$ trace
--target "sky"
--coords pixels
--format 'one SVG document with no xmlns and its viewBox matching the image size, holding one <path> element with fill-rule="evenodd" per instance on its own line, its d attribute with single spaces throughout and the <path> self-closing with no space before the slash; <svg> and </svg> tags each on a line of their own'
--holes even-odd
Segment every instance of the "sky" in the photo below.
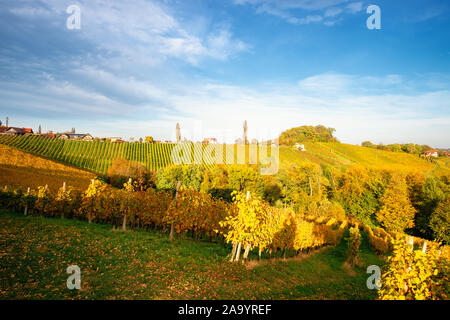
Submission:
<svg viewBox="0 0 450 320">
<path fill-rule="evenodd" d="M 182 136 L 195 141 L 214 136 L 220 141 L 231 142 L 242 136 L 242 121 L 248 120 L 248 138 L 265 139 L 274 138 L 287 129 L 303 125 L 323 125 L 337 129 L 335 134 L 341 142 L 355 144 L 368 140 L 374 143 L 418 143 L 440 148 L 450 148 L 450 2 L 430 0 L 388 1 L 328 0 L 107 0 L 49 0 L 45 1 L 1 0 L 0 5 L 0 120 L 9 117 L 9 125 L 62 132 L 75 127 L 77 132 L 101 137 L 144 138 L 151 135 L 158 140 L 175 140 L 175 124 L 180 123 Z M 369 29 L 366 22 L 373 13 L 366 10 L 371 4 L 380 7 L 381 29 Z M 74 11 L 66 11 L 73 4 L 80 9 L 80 29 L 70 28 Z"/>
</svg>

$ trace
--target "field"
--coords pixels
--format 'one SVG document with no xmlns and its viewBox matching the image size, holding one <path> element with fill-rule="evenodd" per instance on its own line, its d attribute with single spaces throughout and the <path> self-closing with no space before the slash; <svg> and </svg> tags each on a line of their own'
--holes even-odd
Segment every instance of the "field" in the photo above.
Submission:
<svg viewBox="0 0 450 320">
<path fill-rule="evenodd" d="M 82 221 L 32 217 L 0 211 L 0 299 L 254 299 L 374 299 L 377 292 L 366 288 L 366 269 L 368 265 L 380 265 L 384 263 L 370 249 L 364 233 L 361 248 L 361 266 L 349 269 L 343 265 L 347 257 L 348 244 L 345 239 L 336 247 L 326 247 L 310 254 L 284 260 L 280 258 L 258 263 L 256 256 L 247 264 L 228 263 L 227 256 L 231 250 L 227 246 L 190 239 L 179 239 L 171 243 L 167 236 L 155 231 L 151 232 L 133 231 L 121 232 L 112 230 L 109 225 L 91 224 Z M 68 265 L 78 265 L 81 270 L 81 290 L 67 290 L 66 285 Z"/>
</svg>

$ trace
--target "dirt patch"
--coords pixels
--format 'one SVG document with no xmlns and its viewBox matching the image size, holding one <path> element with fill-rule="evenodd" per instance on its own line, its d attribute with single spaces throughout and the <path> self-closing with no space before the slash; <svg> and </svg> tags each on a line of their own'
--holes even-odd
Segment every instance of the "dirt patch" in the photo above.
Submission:
<svg viewBox="0 0 450 320">
<path fill-rule="evenodd" d="M 312 251 L 308 253 L 301 253 L 294 257 L 284 258 L 280 257 L 267 259 L 255 260 L 250 260 L 245 262 L 244 265 L 247 270 L 250 270 L 256 267 L 263 265 L 270 264 L 281 261 L 281 262 L 296 261 L 301 261 L 324 250 L 328 248 L 330 246 L 326 246 Z"/>
<path fill-rule="evenodd" d="M 343 266 L 342 264 L 342 269 L 344 269 L 350 277 L 351 276 L 355 276 L 357 275 L 355 271 L 353 269 L 351 265 L 346 262 L 344 262 Z"/>
</svg>

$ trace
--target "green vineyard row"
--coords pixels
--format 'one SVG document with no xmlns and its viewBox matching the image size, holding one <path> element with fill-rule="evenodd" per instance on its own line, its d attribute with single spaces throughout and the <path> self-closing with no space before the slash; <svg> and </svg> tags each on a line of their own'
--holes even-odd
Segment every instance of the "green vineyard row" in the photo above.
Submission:
<svg viewBox="0 0 450 320">
<path fill-rule="evenodd" d="M 106 174 L 109 167 L 115 159 L 123 159 L 142 164 L 150 170 L 155 171 L 174 163 L 172 159 L 172 152 L 176 144 L 163 144 L 141 143 L 136 142 L 130 143 L 115 143 L 99 141 L 88 141 L 62 140 L 37 136 L 20 136 L 0 135 L 0 143 L 35 155 L 67 164 L 99 174 Z M 191 163 L 205 165 L 210 168 L 215 162 L 213 156 L 215 152 L 205 152 L 206 144 L 202 145 L 202 152 L 195 151 L 194 144 L 191 144 Z M 242 163 L 236 159 L 243 153 L 237 152 L 238 145 L 225 145 L 223 149 L 223 158 L 226 159 L 231 155 L 233 158 L 233 163 Z M 175 158 L 175 163 L 182 163 L 182 157 L 183 153 Z M 248 145 L 247 150 L 246 160 L 248 161 Z M 257 157 L 259 161 L 259 153 Z"/>
</svg>

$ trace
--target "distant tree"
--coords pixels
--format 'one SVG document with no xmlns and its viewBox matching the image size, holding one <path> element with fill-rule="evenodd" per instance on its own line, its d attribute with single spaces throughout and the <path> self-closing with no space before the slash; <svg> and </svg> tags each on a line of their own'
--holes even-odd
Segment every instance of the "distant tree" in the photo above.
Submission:
<svg viewBox="0 0 450 320">
<path fill-rule="evenodd" d="M 285 131 L 280 135 L 279 142 L 280 145 L 294 145 L 295 143 L 306 142 L 337 142 L 337 139 L 333 135 L 336 129 L 332 128 L 328 128 L 322 125 L 316 126 L 302 126 L 290 129 Z"/>
<path fill-rule="evenodd" d="M 204 168 L 200 165 L 176 165 L 159 169 L 157 173 L 156 183 L 156 187 L 159 189 L 174 190 L 176 186 L 177 181 L 181 181 L 183 188 L 190 188 L 199 191 L 202 183 L 204 172 Z"/>
<path fill-rule="evenodd" d="M 139 139 L 140 144 L 141 143 L 143 142 L 143 138 L 141 136 Z"/>
<path fill-rule="evenodd" d="M 372 142 L 368 141 L 365 141 L 361 143 L 361 146 L 370 148 L 374 148 L 375 146 Z"/>
<path fill-rule="evenodd" d="M 146 136 L 145 141 L 147 143 L 154 143 L 154 140 L 152 136 Z"/>
<path fill-rule="evenodd" d="M 391 231 L 402 232 L 406 229 L 414 227 L 414 216 L 416 211 L 409 200 L 407 186 L 404 175 L 397 173 L 393 173 L 390 183 L 381 200 L 382 207 L 376 214 L 377 219 L 387 230 Z"/>
</svg>

